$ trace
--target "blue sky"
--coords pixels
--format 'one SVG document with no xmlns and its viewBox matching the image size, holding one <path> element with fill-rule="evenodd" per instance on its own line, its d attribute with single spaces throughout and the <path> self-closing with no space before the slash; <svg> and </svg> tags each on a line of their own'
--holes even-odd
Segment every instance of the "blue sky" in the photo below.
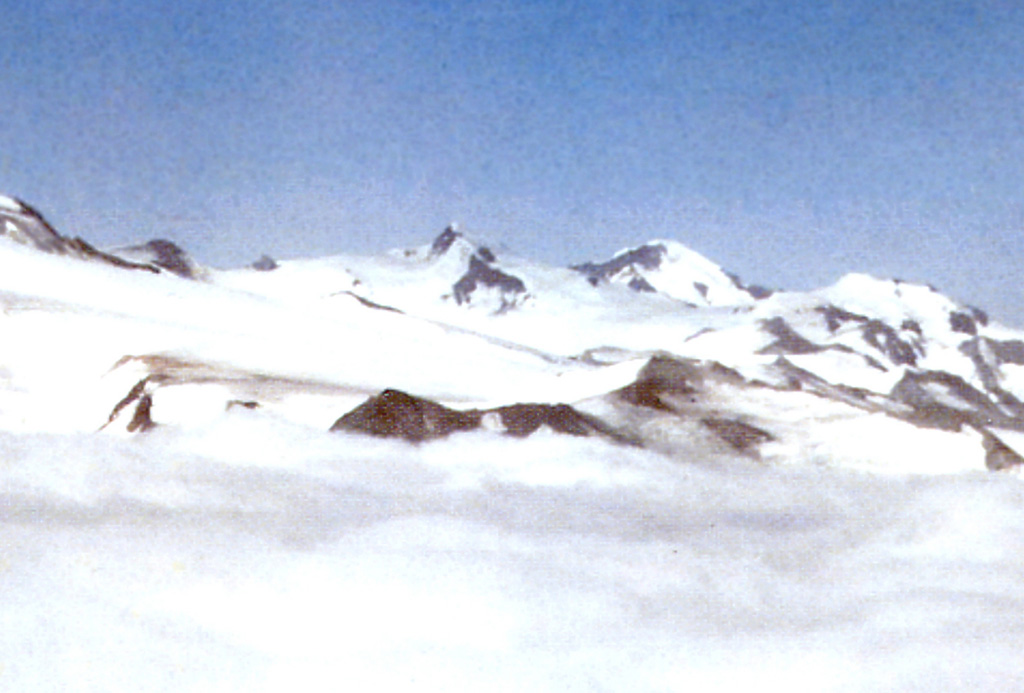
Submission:
<svg viewBox="0 0 1024 693">
<path fill-rule="evenodd" d="M 826 284 L 853 269 L 928 283 L 1024 326 L 1019 284 L 1024 206 L 1024 5 L 1012 2 L 887 1 L 587 2 L 392 2 L 76 0 L 0 1 L 0 189 L 36 204 L 64 231 L 105 246 L 162 236 L 180 242 L 202 260 L 218 266 L 243 265 L 265 252 L 279 257 L 378 250 L 426 242 L 450 220 L 520 254 L 563 264 L 606 257 L 620 248 L 657 237 L 677 238 L 752 282 L 796 289 Z"/>
</svg>

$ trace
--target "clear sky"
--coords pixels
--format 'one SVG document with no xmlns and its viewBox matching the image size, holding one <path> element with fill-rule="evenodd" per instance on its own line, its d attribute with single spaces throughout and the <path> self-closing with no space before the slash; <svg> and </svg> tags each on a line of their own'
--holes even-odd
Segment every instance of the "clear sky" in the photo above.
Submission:
<svg viewBox="0 0 1024 693">
<path fill-rule="evenodd" d="M 657 236 L 678 239 L 755 284 L 808 289 L 853 270 L 926 282 L 1024 327 L 1020 277 L 1024 251 L 1024 3 L 1013 1 L 885 0 L 612 2 L 320 0 L 0 0 L 0 190 L 34 203 L 64 232 L 107 246 L 156 237 L 170 238 L 216 267 L 246 264 L 265 252 L 280 257 L 375 251 L 427 242 L 450 221 L 524 256 L 564 264 L 602 257 Z"/>
</svg>

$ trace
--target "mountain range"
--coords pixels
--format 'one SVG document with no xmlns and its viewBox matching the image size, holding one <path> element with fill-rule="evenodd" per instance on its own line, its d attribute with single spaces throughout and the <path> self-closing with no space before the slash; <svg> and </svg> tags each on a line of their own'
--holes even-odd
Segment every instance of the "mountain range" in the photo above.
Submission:
<svg viewBox="0 0 1024 693">
<path fill-rule="evenodd" d="M 200 428 L 229 417 L 279 420 L 344 436 L 397 436 L 417 445 L 478 430 L 493 436 L 567 435 L 593 437 L 610 445 L 647 448 L 686 462 L 744 457 L 768 464 L 841 466 L 885 472 L 1013 471 L 1024 466 L 1024 332 L 996 323 L 980 308 L 960 304 L 931 286 L 849 273 L 833 285 L 811 291 L 770 290 L 750 285 L 679 242 L 657 239 L 581 265 L 554 268 L 494 251 L 451 226 L 425 245 L 371 257 L 349 256 L 283 260 L 263 256 L 248 267 L 224 270 L 206 266 L 164 239 L 104 250 L 56 231 L 35 208 L 14 198 L 0 196 L 0 428 L 15 432 L 94 432 L 98 435 L 143 436 L 157 427 Z"/>
</svg>

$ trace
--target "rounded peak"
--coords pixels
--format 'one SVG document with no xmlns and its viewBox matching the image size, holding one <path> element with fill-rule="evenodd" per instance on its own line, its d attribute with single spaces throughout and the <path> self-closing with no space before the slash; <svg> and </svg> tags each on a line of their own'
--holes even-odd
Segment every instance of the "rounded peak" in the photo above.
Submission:
<svg viewBox="0 0 1024 693">
<path fill-rule="evenodd" d="M 899 279 L 881 278 L 864 273 L 847 273 L 834 284 L 819 292 L 833 304 L 853 312 L 880 319 L 896 326 L 908 317 L 916 321 L 937 325 L 944 325 L 948 322 L 950 313 L 959 310 L 956 302 L 930 286 L 908 282 Z M 928 330 L 934 332 L 934 327 Z"/>
<path fill-rule="evenodd" d="M 919 297 L 924 300 L 953 302 L 932 286 L 918 283 L 910 282 L 895 278 L 884 278 L 862 272 L 852 272 L 843 275 L 840 279 L 826 290 L 833 293 L 852 296 L 877 297 L 895 297 L 904 299 L 911 296 Z"/>
<path fill-rule="evenodd" d="M 735 277 L 724 272 L 720 266 L 680 242 L 666 239 L 656 239 L 635 247 L 622 250 L 606 262 L 576 265 L 572 268 L 584 274 L 590 283 L 596 285 L 606 282 L 620 282 L 637 291 L 646 292 L 656 291 L 677 299 L 697 305 L 730 305 L 745 304 L 756 298 L 764 297 L 767 293 L 748 289 Z"/>
<path fill-rule="evenodd" d="M 850 272 L 841 276 L 839 280 L 831 287 L 835 289 L 848 289 L 855 290 L 860 288 L 871 287 L 876 289 L 883 288 L 895 288 L 897 281 L 892 279 L 884 278 L 866 273 L 858 272 Z"/>
</svg>

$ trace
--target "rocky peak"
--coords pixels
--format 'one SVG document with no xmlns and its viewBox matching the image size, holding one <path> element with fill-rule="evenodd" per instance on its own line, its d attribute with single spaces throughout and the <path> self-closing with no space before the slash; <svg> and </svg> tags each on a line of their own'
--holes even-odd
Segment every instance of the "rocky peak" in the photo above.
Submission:
<svg viewBox="0 0 1024 693">
<path fill-rule="evenodd" d="M 769 296 L 772 292 L 760 287 L 746 287 L 736 275 L 724 272 L 720 267 L 700 254 L 677 242 L 668 240 L 657 240 L 637 247 L 621 251 L 609 260 L 600 263 L 588 262 L 570 267 L 581 274 L 594 286 L 610 283 L 623 284 L 634 291 L 643 292 L 657 291 L 673 298 L 697 305 L 730 305 L 743 304 Z"/>
<path fill-rule="evenodd" d="M 667 250 L 664 244 L 656 243 L 622 251 L 606 262 L 600 263 L 587 262 L 570 268 L 581 273 L 595 286 L 603 282 L 610 281 L 614 276 L 627 269 L 631 269 L 634 277 L 638 269 L 654 270 L 660 267 Z"/>
<path fill-rule="evenodd" d="M 457 231 L 457 224 L 452 223 L 439 235 L 435 238 L 431 246 L 430 255 L 435 257 L 446 253 L 459 238 L 463 238 L 462 234 Z"/>
<path fill-rule="evenodd" d="M 134 263 L 144 263 L 187 279 L 199 279 L 204 273 L 203 268 L 186 252 L 180 247 L 171 241 L 162 239 L 155 239 L 143 244 L 130 246 L 113 250 L 112 254 Z"/>
<path fill-rule="evenodd" d="M 580 412 L 566 404 L 519 403 L 483 410 L 476 409 L 463 411 L 451 409 L 430 400 L 393 389 L 387 389 L 366 401 L 337 420 L 331 428 L 331 432 L 348 431 L 380 437 L 400 438 L 412 442 L 421 442 L 445 437 L 453 433 L 494 427 L 511 436 L 522 437 L 532 435 L 544 426 L 557 433 L 577 436 L 602 435 L 618 442 L 626 442 L 625 438 L 596 418 Z"/>
<path fill-rule="evenodd" d="M 145 270 L 153 272 L 160 272 L 157 268 L 150 265 L 133 262 L 99 250 L 80 238 L 68 238 L 58 233 L 50 223 L 33 207 L 15 198 L 0 195 L 0 237 L 6 237 L 16 242 L 50 254 L 65 255 L 82 259 L 93 260 L 124 268 Z"/>
<path fill-rule="evenodd" d="M 473 241 L 457 230 L 457 225 L 453 223 L 434 239 L 427 254 L 428 259 L 446 272 L 451 271 L 460 273 L 452 285 L 452 296 L 458 305 L 486 306 L 497 313 L 506 311 L 517 305 L 527 294 L 527 288 L 523 280 L 506 272 L 499 268 L 497 255 L 488 247 Z"/>
<path fill-rule="evenodd" d="M 0 195 L 0 236 L 5 236 L 25 245 L 30 245 L 46 252 L 63 253 L 65 241 L 37 210 L 15 198 Z"/>
</svg>

